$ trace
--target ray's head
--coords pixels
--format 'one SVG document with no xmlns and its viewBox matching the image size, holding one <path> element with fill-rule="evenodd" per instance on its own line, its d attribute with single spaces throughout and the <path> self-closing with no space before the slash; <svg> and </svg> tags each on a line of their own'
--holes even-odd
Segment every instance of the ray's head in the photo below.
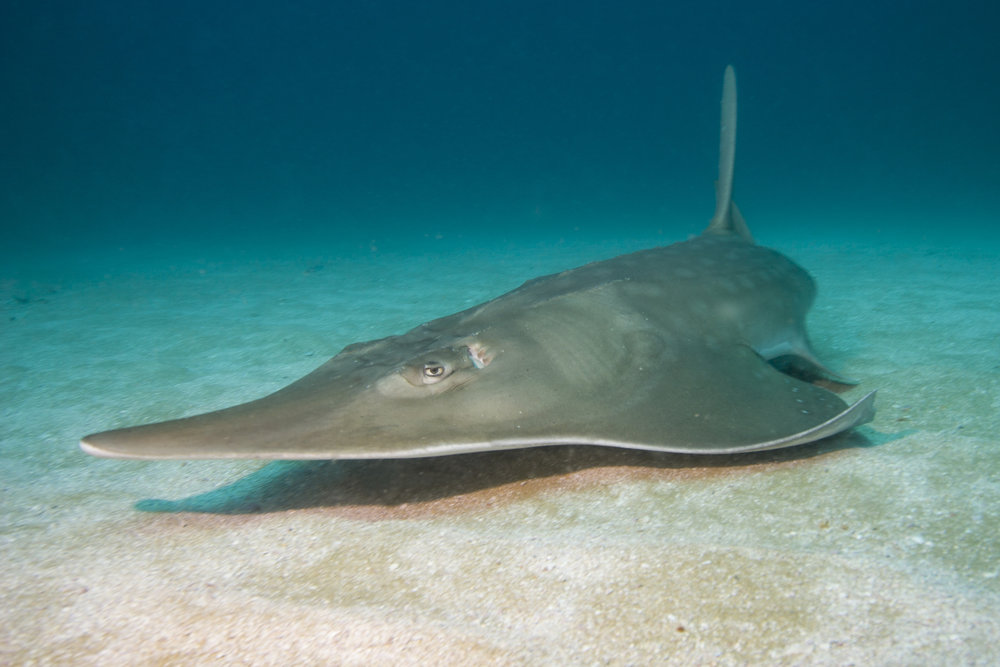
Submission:
<svg viewBox="0 0 1000 667">
<path fill-rule="evenodd" d="M 488 326 L 467 314 L 426 323 L 403 335 L 351 345 L 308 375 L 263 399 L 192 417 L 94 434 L 83 439 L 82 447 L 93 455 L 130 458 L 366 458 L 422 456 L 525 445 L 552 436 L 586 430 L 587 425 L 626 399 L 644 362 L 649 362 L 652 348 L 637 323 L 610 313 L 601 328 L 587 325 L 584 315 L 593 305 L 572 297 L 548 302 L 548 308 L 529 308 L 512 317 L 491 318 Z"/>
</svg>

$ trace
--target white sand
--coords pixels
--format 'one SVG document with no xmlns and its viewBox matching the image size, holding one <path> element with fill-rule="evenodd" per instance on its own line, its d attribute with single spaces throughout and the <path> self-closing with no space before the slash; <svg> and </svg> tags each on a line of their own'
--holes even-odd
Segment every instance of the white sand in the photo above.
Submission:
<svg viewBox="0 0 1000 667">
<path fill-rule="evenodd" d="M 403 252 L 349 248 L 269 261 L 120 256 L 71 266 L 35 266 L 0 275 L 1 553 L 0 664 L 654 664 L 997 664 L 1000 655 L 1000 251 L 775 244 L 816 275 L 822 293 L 810 321 L 815 344 L 829 364 L 864 381 L 848 398 L 879 388 L 876 422 L 834 442 L 771 454 L 708 460 L 579 448 L 556 448 L 418 461 L 314 463 L 104 461 L 79 453 L 75 441 L 86 432 L 218 408 L 262 395 L 309 371 L 349 342 L 389 335 L 496 295 L 530 277 L 649 245 L 649 238 L 601 246 L 587 242 L 480 249 L 446 241 Z"/>
</svg>

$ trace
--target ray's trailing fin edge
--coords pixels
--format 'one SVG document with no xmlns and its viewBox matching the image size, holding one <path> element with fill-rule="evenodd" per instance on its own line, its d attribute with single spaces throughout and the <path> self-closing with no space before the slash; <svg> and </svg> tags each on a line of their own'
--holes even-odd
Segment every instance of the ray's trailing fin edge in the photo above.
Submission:
<svg viewBox="0 0 1000 667">
<path fill-rule="evenodd" d="M 849 406 L 835 394 L 806 380 L 818 377 L 846 381 L 821 364 L 809 346 L 804 320 L 816 292 L 811 276 L 786 257 L 756 244 L 732 198 L 737 106 L 735 73 L 728 66 L 724 77 L 716 206 L 711 222 L 701 235 L 686 242 L 636 252 L 530 281 L 511 292 L 467 310 L 420 325 L 405 334 L 352 345 L 303 378 L 262 399 L 202 415 L 92 434 L 80 441 L 83 450 L 96 456 L 145 459 L 224 458 L 298 459 L 403 458 L 559 444 L 592 444 L 668 452 L 729 453 L 774 449 L 816 441 L 869 421 L 874 413 L 874 391 Z"/>
</svg>

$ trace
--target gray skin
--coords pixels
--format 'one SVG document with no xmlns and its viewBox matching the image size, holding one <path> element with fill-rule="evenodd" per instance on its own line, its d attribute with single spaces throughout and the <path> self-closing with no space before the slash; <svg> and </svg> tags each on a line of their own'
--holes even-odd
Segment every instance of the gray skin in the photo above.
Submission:
<svg viewBox="0 0 1000 667">
<path fill-rule="evenodd" d="M 404 458 L 559 444 L 592 444 L 682 453 L 734 453 L 779 448 L 815 441 L 871 420 L 874 412 L 874 391 L 850 407 L 833 393 L 805 380 L 821 378 L 848 383 L 821 365 L 809 347 L 804 320 L 815 294 L 814 282 L 806 272 L 778 252 L 755 245 L 731 197 L 736 125 L 735 75 L 727 67 L 723 90 L 719 175 L 715 216 L 703 234 L 689 241 L 633 253 L 537 279 L 482 305 L 421 325 L 402 335 L 351 345 L 309 375 L 260 400 L 197 416 L 88 435 L 80 442 L 83 450 L 96 456 L 145 459 L 229 458 L 294 459 Z"/>
</svg>

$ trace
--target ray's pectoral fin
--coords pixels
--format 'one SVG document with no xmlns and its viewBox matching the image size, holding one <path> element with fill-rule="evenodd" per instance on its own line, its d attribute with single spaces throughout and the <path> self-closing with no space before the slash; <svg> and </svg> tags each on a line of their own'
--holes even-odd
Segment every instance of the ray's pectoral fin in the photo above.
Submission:
<svg viewBox="0 0 1000 667">
<path fill-rule="evenodd" d="M 832 392 L 781 371 L 746 346 L 734 346 L 723 349 L 706 348 L 686 351 L 684 368 L 675 370 L 665 381 L 673 386 L 670 403 L 663 406 L 656 421 L 670 441 L 661 448 L 665 451 L 727 453 L 767 450 L 807 443 L 847 430 L 870 420 L 874 413 L 874 391 L 850 406 Z M 677 391 L 677 385 L 685 385 L 685 391 Z"/>
</svg>

